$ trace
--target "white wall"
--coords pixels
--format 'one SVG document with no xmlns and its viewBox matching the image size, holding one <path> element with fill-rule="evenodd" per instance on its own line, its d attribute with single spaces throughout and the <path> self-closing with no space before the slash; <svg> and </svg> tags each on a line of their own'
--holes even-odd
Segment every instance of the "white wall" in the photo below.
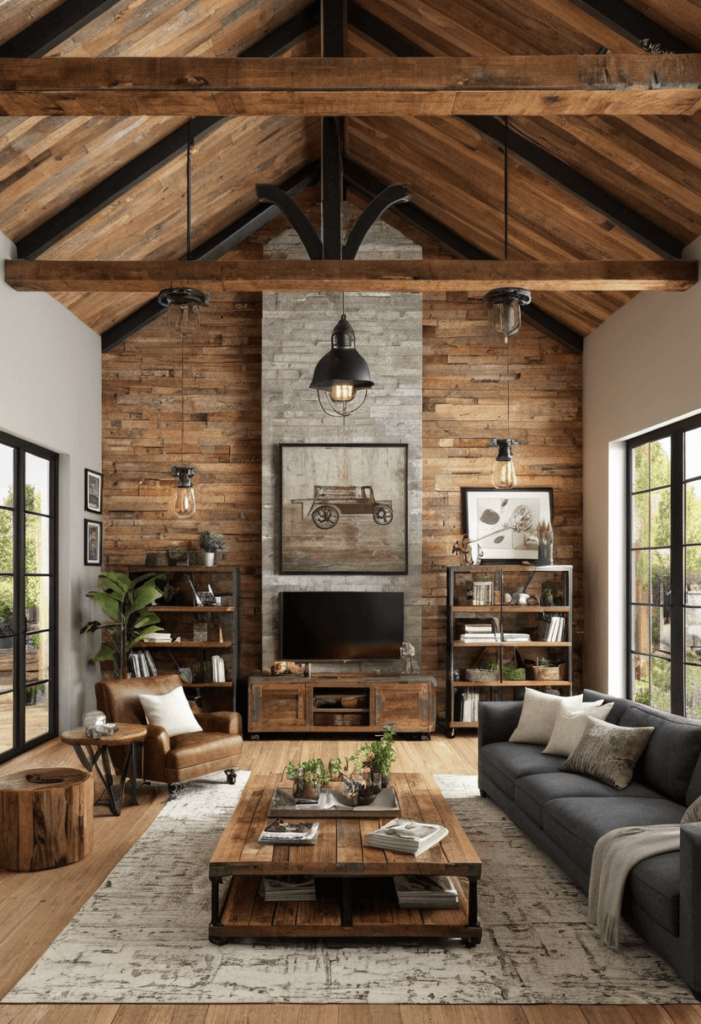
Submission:
<svg viewBox="0 0 701 1024">
<path fill-rule="evenodd" d="M 641 293 L 585 339 L 583 366 L 584 521 L 584 583 L 585 605 L 584 686 L 625 696 L 626 649 L 625 590 L 625 438 L 701 411 L 701 287 L 700 283 L 683 293 Z M 685 249 L 685 258 L 701 260 L 701 237 Z"/>
<path fill-rule="evenodd" d="M 79 725 L 85 708 L 94 707 L 94 682 L 100 674 L 86 663 L 97 647 L 94 636 L 79 636 L 80 626 L 96 616 L 97 606 L 84 596 L 95 584 L 99 570 L 83 565 L 84 479 L 84 469 L 101 470 L 101 349 L 99 336 L 54 299 L 46 294 L 16 292 L 0 280 L 0 429 L 59 453 L 59 588 L 58 607 L 60 700 L 59 705 L 59 726 L 61 730 Z M 15 258 L 15 246 L 0 232 L 0 259 Z"/>
</svg>

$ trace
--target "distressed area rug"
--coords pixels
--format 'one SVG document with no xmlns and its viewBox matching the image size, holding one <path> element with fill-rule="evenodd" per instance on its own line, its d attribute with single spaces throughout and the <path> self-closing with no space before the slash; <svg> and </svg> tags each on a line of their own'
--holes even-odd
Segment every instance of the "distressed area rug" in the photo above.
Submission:
<svg viewBox="0 0 701 1024">
<path fill-rule="evenodd" d="M 435 776 L 484 862 L 479 909 L 485 936 L 480 946 L 469 950 L 457 942 L 340 945 L 329 941 L 276 944 L 255 940 L 218 947 L 208 942 L 209 900 L 208 861 L 249 775 L 242 771 L 234 788 L 220 781 L 221 776 L 190 784 L 178 800 L 167 804 L 146 832 L 35 965 L 5 998 L 4 1003 L 398 1003 L 437 1004 L 552 1003 L 611 1004 L 696 1002 L 675 973 L 625 924 L 617 952 L 604 947 L 586 922 L 586 898 L 490 801 L 479 797 L 474 776 Z"/>
</svg>

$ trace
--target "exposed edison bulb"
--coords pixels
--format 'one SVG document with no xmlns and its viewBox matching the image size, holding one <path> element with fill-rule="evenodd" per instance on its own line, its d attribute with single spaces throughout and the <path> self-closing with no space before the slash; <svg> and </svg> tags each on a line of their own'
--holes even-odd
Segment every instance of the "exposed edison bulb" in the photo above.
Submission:
<svg viewBox="0 0 701 1024">
<path fill-rule="evenodd" d="M 351 384 L 334 383 L 330 390 L 330 397 L 332 401 L 339 402 L 347 402 L 352 400 L 355 396 L 355 387 Z"/>
<path fill-rule="evenodd" d="M 513 461 L 510 457 L 507 461 L 495 460 L 492 472 L 492 483 L 495 488 L 502 489 L 510 489 L 516 487 L 517 483 L 517 479 Z"/>
<path fill-rule="evenodd" d="M 196 502 L 194 486 L 183 487 L 176 485 L 173 508 L 176 515 L 180 518 L 188 518 L 194 516 L 196 509 Z"/>
</svg>

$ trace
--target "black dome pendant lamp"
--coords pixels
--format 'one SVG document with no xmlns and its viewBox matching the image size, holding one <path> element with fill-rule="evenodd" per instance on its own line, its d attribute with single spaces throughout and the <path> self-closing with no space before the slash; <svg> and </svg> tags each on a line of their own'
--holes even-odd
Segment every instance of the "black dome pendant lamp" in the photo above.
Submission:
<svg viewBox="0 0 701 1024">
<path fill-rule="evenodd" d="M 309 387 L 316 390 L 320 408 L 327 414 L 345 417 L 356 411 L 364 404 L 368 390 L 374 386 L 367 362 L 355 347 L 355 333 L 345 314 L 345 310 L 332 333 L 331 348 L 316 365 Z M 327 397 L 325 406 L 323 398 L 324 393 Z"/>
</svg>

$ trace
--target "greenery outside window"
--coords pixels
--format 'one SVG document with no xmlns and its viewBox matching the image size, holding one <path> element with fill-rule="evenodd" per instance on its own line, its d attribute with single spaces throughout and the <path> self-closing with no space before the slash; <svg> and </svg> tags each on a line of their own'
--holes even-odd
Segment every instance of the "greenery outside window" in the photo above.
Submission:
<svg viewBox="0 0 701 1024">
<path fill-rule="evenodd" d="M 701 720 L 701 416 L 671 426 L 628 441 L 628 466 L 629 526 L 628 534 L 629 650 L 629 696 L 638 702 Z"/>
<path fill-rule="evenodd" d="M 56 635 L 56 478 L 58 458 L 55 454 L 0 432 L 0 761 L 4 761 L 56 735 L 57 682 Z"/>
</svg>

